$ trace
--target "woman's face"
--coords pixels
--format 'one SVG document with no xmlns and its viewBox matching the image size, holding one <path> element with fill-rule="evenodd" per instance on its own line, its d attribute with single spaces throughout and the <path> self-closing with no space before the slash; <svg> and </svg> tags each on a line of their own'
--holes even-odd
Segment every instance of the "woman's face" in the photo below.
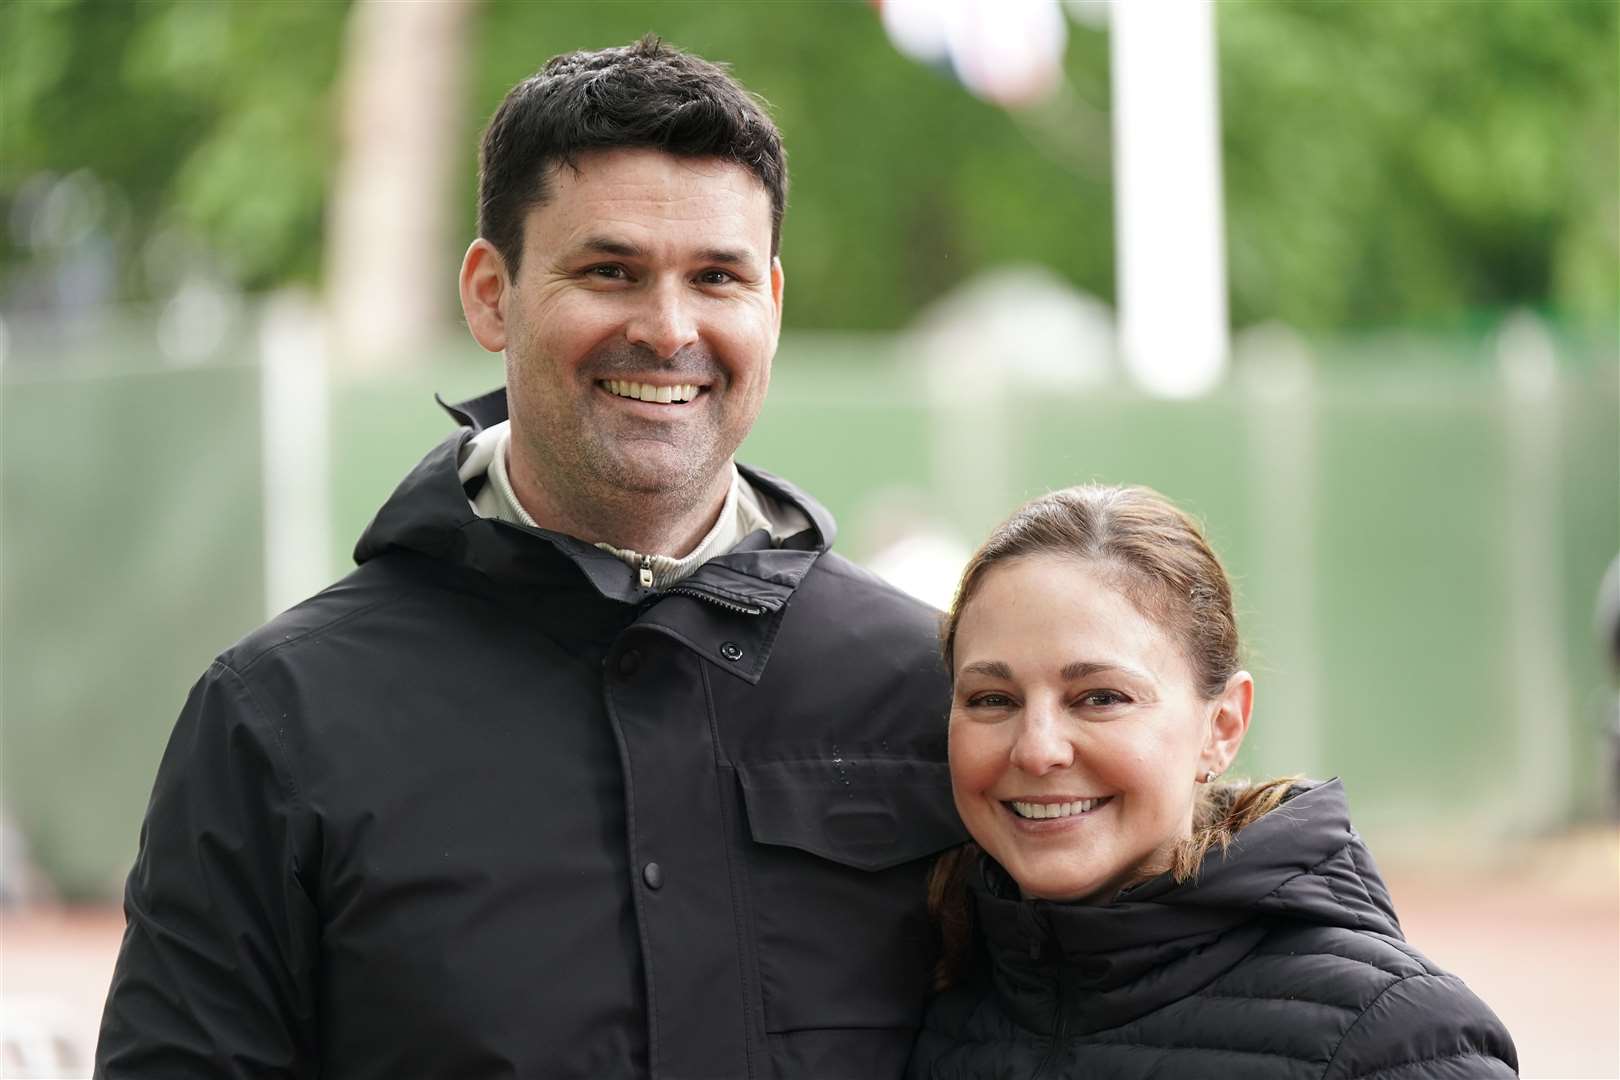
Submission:
<svg viewBox="0 0 1620 1080">
<path fill-rule="evenodd" d="M 1025 895 L 1053 900 L 1107 899 L 1142 871 L 1162 871 L 1176 842 L 1190 836 L 1196 780 L 1209 768 L 1221 773 L 1235 755 L 1247 726 L 1253 681 L 1240 671 L 1214 701 L 1203 699 L 1179 644 L 1086 562 L 1042 555 L 1014 560 L 990 570 L 960 618 L 954 648 L 954 693 L 950 724 L 950 762 L 956 806 L 972 837 L 1019 883 Z"/>
</svg>

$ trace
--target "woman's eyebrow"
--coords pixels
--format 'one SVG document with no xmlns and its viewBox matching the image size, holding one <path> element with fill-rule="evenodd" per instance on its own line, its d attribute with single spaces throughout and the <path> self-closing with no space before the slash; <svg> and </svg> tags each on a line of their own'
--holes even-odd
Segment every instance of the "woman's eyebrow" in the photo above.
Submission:
<svg viewBox="0 0 1620 1080">
<path fill-rule="evenodd" d="M 1131 666 L 1116 662 L 1072 661 L 1061 670 L 1060 675 L 1064 680 L 1078 680 L 1101 672 L 1116 671 L 1135 678 L 1151 681 L 1151 675 Z"/>
<path fill-rule="evenodd" d="M 995 679 L 1009 680 L 1013 678 L 1012 668 L 1003 661 L 995 660 L 989 661 L 977 661 L 964 665 L 960 674 L 975 674 L 982 675 Z"/>
</svg>

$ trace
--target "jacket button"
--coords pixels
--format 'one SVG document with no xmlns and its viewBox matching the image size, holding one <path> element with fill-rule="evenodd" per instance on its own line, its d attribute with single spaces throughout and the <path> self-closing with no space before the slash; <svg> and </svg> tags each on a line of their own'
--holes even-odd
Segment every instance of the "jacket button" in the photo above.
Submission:
<svg viewBox="0 0 1620 1080">
<path fill-rule="evenodd" d="M 743 656 L 743 651 L 741 647 L 735 643 L 727 641 L 720 646 L 720 653 L 726 660 L 734 662 L 739 661 Z"/>
<path fill-rule="evenodd" d="M 641 659 L 640 652 L 632 648 L 621 653 L 618 660 L 618 670 L 621 676 L 630 677 L 639 667 Z"/>
<path fill-rule="evenodd" d="M 644 882 L 649 889 L 656 890 L 660 889 L 663 881 L 661 867 L 656 861 L 650 861 L 643 866 L 642 874 Z"/>
</svg>

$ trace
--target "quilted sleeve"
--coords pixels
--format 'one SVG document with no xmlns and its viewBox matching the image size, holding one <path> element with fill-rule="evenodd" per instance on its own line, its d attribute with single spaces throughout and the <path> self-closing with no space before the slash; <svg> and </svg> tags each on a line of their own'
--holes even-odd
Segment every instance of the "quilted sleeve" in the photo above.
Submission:
<svg viewBox="0 0 1620 1080">
<path fill-rule="evenodd" d="M 1369 1005 L 1341 1041 L 1323 1075 L 1323 1080 L 1499 1080 L 1518 1076 L 1518 1058 L 1512 1039 L 1497 1016 L 1456 976 L 1437 972 L 1408 975 L 1394 983 Z"/>
</svg>

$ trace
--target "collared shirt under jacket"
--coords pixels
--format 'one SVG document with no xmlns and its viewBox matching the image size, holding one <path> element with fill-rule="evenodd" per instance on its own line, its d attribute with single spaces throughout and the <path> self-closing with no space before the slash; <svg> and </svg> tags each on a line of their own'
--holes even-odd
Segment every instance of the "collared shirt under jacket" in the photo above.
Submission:
<svg viewBox="0 0 1620 1080">
<path fill-rule="evenodd" d="M 666 591 L 643 589 L 625 562 L 578 539 L 474 515 L 456 472 L 465 429 L 443 442 L 404 480 L 359 541 L 356 571 L 225 651 L 192 690 L 161 764 L 126 893 L 127 928 L 104 1018 L 95 1075 L 116 1078 L 655 1078 L 681 1080 L 899 1077 L 925 1008 L 934 947 L 923 896 L 931 855 L 962 840 L 944 762 L 947 683 L 936 654 L 937 613 L 829 551 L 834 525 L 824 509 L 783 481 L 746 469 L 748 482 L 805 513 L 811 527 L 774 545 L 762 529 Z M 473 429 L 505 417 L 499 392 L 457 411 Z"/>
</svg>

